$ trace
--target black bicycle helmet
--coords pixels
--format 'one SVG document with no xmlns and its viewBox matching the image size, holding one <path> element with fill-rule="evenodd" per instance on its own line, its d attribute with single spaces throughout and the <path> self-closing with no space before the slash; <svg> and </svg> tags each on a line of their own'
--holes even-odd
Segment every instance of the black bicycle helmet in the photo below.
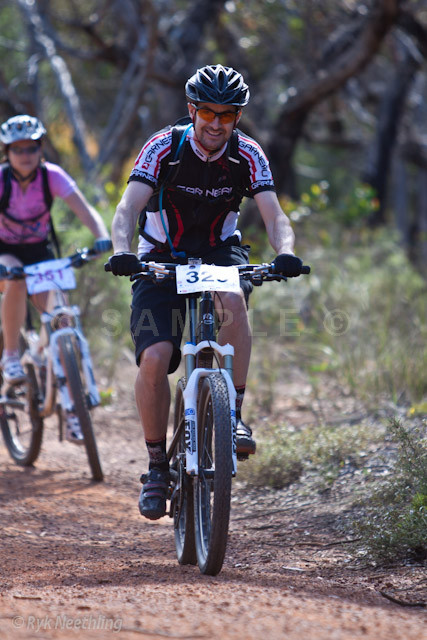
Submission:
<svg viewBox="0 0 427 640">
<path fill-rule="evenodd" d="M 0 126 L 0 139 L 6 146 L 20 140 L 39 140 L 46 132 L 46 130 L 41 122 L 38 118 L 27 115 L 18 115 L 10 118 Z"/>
<path fill-rule="evenodd" d="M 243 107 L 248 103 L 250 94 L 248 86 L 244 82 L 242 75 L 231 67 L 225 67 L 221 65 L 209 65 L 199 69 L 187 82 L 185 88 L 187 98 L 189 102 L 207 102 L 217 104 L 228 104 Z"/>
</svg>

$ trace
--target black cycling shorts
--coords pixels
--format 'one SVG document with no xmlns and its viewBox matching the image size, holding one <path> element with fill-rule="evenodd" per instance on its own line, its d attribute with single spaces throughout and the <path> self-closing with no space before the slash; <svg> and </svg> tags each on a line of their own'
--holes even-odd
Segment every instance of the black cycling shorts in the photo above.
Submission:
<svg viewBox="0 0 427 640">
<path fill-rule="evenodd" d="M 47 240 L 37 243 L 15 244 L 10 244 L 0 241 L 0 256 L 7 254 L 15 257 L 22 262 L 23 265 L 30 265 L 47 260 L 54 259 L 55 257 L 50 244 Z"/>
<path fill-rule="evenodd" d="M 140 279 L 133 286 L 132 309 L 130 323 L 131 333 L 135 348 L 136 363 L 139 367 L 141 353 L 149 346 L 159 342 L 168 341 L 173 344 L 173 351 L 169 365 L 168 373 L 172 373 L 178 368 L 181 358 L 181 344 L 186 314 L 186 296 L 176 293 L 176 282 L 172 280 L 157 284 L 147 280 Z M 242 246 L 229 245 L 219 247 L 211 251 L 203 257 L 203 263 L 224 266 L 248 263 L 249 246 Z M 170 254 L 153 253 L 140 256 L 142 261 L 172 262 Z M 247 303 L 253 287 L 249 281 L 241 280 L 240 283 Z"/>
</svg>

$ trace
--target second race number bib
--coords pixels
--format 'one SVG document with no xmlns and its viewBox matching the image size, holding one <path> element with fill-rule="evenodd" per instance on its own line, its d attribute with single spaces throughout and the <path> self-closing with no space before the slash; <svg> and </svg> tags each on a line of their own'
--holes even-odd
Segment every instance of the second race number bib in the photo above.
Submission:
<svg viewBox="0 0 427 640">
<path fill-rule="evenodd" d="M 27 275 L 26 279 L 27 289 L 30 295 L 54 289 L 62 289 L 60 290 L 73 289 L 77 286 L 73 270 L 70 266 L 70 261 L 67 257 L 62 259 L 50 260 L 31 265 L 25 266 L 24 270 Z"/>
</svg>

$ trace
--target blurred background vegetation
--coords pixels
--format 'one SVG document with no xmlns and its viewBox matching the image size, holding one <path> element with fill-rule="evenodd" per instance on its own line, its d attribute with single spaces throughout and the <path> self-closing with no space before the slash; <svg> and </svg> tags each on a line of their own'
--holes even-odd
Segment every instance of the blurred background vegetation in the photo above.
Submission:
<svg viewBox="0 0 427 640">
<path fill-rule="evenodd" d="M 333 380 L 344 394 L 352 394 L 373 415 L 386 405 L 420 426 L 414 447 L 425 448 L 425 415 L 427 407 L 427 106 L 427 6 L 424 0 L 298 0 L 11 0 L 0 0 L 0 120 L 22 112 L 39 116 L 47 127 L 46 158 L 68 169 L 109 225 L 137 154 L 148 135 L 185 114 L 184 82 L 200 65 L 220 63 L 239 69 L 250 86 L 251 99 L 239 126 L 261 143 L 270 159 L 281 204 L 292 221 L 297 237 L 297 251 L 313 269 L 311 275 L 282 287 L 267 285 L 253 294 L 255 341 L 247 407 L 254 421 L 263 411 L 271 414 L 278 387 L 285 393 L 289 372 L 297 370 L 310 382 L 313 404 L 321 388 Z M 332 482 L 352 452 L 354 465 L 364 464 L 357 454 L 387 435 L 384 429 L 368 429 L 365 424 L 333 426 L 323 414 L 314 426 L 296 432 L 283 418 L 266 431 L 258 459 L 246 467 L 246 482 L 281 487 L 297 480 L 313 465 L 323 470 L 325 482 Z M 129 282 L 110 277 L 100 267 L 79 271 L 79 300 L 98 365 L 114 380 L 114 363 L 123 348 L 129 348 Z M 244 201 L 240 225 L 245 239 L 252 245 L 252 261 L 272 259 L 252 201 Z M 425 477 L 412 466 L 416 479 L 406 483 L 405 502 L 422 532 L 427 506 Z M 65 251 L 91 241 L 59 202 L 53 212 Z M 403 442 L 404 425 L 393 431 Z"/>
</svg>

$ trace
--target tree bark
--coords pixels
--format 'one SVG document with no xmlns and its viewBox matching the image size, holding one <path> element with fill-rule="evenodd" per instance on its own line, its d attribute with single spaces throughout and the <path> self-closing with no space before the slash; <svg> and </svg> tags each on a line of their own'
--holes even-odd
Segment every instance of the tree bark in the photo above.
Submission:
<svg viewBox="0 0 427 640">
<path fill-rule="evenodd" d="M 379 109 L 377 131 L 375 139 L 369 153 L 367 165 L 361 179 L 375 189 L 380 205 L 370 218 L 370 224 L 374 226 L 384 224 L 386 220 L 387 190 L 392 154 L 396 141 L 400 121 L 406 97 L 420 63 L 419 57 L 415 57 L 407 48 L 403 53 L 403 59 L 397 67 L 395 75 L 381 101 Z"/>
<path fill-rule="evenodd" d="M 85 125 L 81 111 L 79 98 L 74 86 L 71 75 L 63 58 L 58 55 L 53 40 L 48 36 L 48 31 L 40 14 L 38 13 L 36 4 L 25 0 L 17 0 L 21 9 L 29 24 L 34 37 L 44 53 L 49 62 L 56 77 L 60 91 L 64 101 L 67 114 L 74 131 L 74 141 L 80 156 L 83 167 L 88 172 L 92 169 L 93 163 L 88 153 L 85 140 Z"/>
<path fill-rule="evenodd" d="M 292 160 L 296 145 L 302 135 L 304 126 L 310 112 L 314 107 L 341 87 L 351 77 L 361 72 L 372 59 L 386 35 L 397 19 L 399 4 L 399 0 L 378 0 L 358 28 L 358 37 L 351 39 L 347 46 L 341 46 L 342 54 L 329 57 L 330 63 L 318 69 L 314 78 L 302 84 L 300 88 L 289 88 L 287 101 L 279 116 L 268 151 L 272 166 L 278 192 L 296 197 L 296 189 L 292 164 Z"/>
</svg>

